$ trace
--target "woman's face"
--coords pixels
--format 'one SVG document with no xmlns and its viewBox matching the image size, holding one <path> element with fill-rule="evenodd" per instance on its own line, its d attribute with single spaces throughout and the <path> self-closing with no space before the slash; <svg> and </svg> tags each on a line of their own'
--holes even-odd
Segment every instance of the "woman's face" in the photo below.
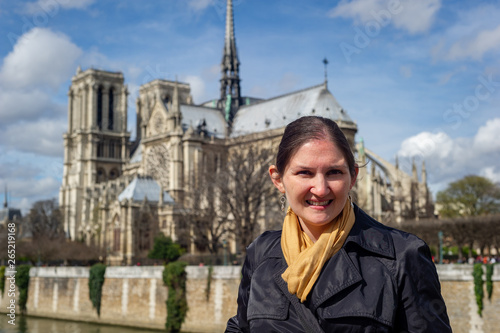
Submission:
<svg viewBox="0 0 500 333">
<path fill-rule="evenodd" d="M 349 191 L 355 183 L 358 168 L 353 178 L 349 171 L 347 161 L 341 151 L 329 140 L 310 140 L 300 147 L 291 158 L 282 175 L 278 174 L 275 166 L 271 166 L 269 170 L 274 184 L 286 197 L 292 209 L 298 217 L 304 231 L 315 241 L 332 220 L 340 214 L 347 200 Z"/>
</svg>

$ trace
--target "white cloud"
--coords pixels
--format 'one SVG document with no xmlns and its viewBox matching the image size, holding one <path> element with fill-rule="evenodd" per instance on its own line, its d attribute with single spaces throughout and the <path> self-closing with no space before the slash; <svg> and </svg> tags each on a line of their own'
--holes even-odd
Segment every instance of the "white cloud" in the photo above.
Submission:
<svg viewBox="0 0 500 333">
<path fill-rule="evenodd" d="M 481 60 L 486 53 L 500 49 L 500 25 L 493 29 L 479 31 L 475 36 L 466 40 L 460 40 L 454 43 L 450 48 L 447 54 L 447 59 L 454 60 L 470 58 L 476 60 Z"/>
<path fill-rule="evenodd" d="M 482 169 L 480 173 L 480 175 L 489 179 L 495 183 L 500 183 L 500 168 L 498 167 L 490 166 L 492 167 L 487 167 Z"/>
<path fill-rule="evenodd" d="M 55 33 L 48 29 L 35 28 L 28 32 L 19 39 L 13 50 L 6 56 L 0 69 L 0 139 L 2 150 L 16 149 L 27 152 L 33 152 L 48 156 L 62 156 L 62 134 L 66 129 L 66 107 L 54 101 L 54 91 L 60 89 L 61 85 L 68 80 L 75 68 L 75 62 L 82 52 L 78 47 L 71 42 L 67 36 L 59 33 Z"/>
<path fill-rule="evenodd" d="M 12 207 L 21 209 L 25 215 L 28 212 L 34 202 L 41 200 L 46 200 L 58 197 L 58 192 L 61 185 L 60 181 L 51 177 L 45 177 L 40 179 L 34 178 L 21 178 L 13 180 L 14 179 L 3 179 L 2 184 L 7 184 L 9 193 L 9 206 Z"/>
<path fill-rule="evenodd" d="M 15 190 L 23 196 L 28 197 L 33 196 L 40 195 L 40 193 L 53 193 L 58 190 L 61 185 L 60 181 L 53 178 L 47 177 L 48 178 L 43 178 L 35 181 L 31 180 L 27 180 L 27 178 L 25 182 L 18 183 L 16 182 L 17 186 L 14 186 L 12 190 Z"/>
<path fill-rule="evenodd" d="M 437 184 L 447 183 L 459 179 L 468 174 L 484 175 L 494 181 L 500 178 L 500 171 L 498 165 L 500 158 L 500 118 L 496 118 L 488 121 L 484 126 L 480 127 L 474 137 L 451 138 L 446 134 L 442 132 L 435 133 L 423 132 L 404 140 L 401 145 L 398 154 L 402 159 L 407 161 L 412 160 L 425 161 L 431 185 L 431 187 Z"/>
<path fill-rule="evenodd" d="M 68 37 L 61 33 L 55 33 L 48 29 L 38 28 L 34 28 L 22 36 L 17 42 L 13 50 L 4 59 L 3 64 L 0 70 L 0 85 L 5 88 L 12 89 L 22 88 L 27 89 L 39 86 L 50 87 L 55 90 L 74 72 L 76 59 L 82 54 L 82 50 L 70 41 Z"/>
<path fill-rule="evenodd" d="M 63 157 L 49 157 L 36 154 L 4 149 L 0 149 L 0 184 L 3 188 L 4 184 L 8 186 L 9 196 L 9 206 L 22 209 L 25 213 L 36 200 L 43 200 L 53 198 L 57 198 L 59 188 L 61 183 L 60 179 L 63 171 Z"/>
<path fill-rule="evenodd" d="M 479 150 L 485 153 L 491 152 L 500 151 L 500 118 L 495 118 L 487 121 L 486 125 L 479 128 L 478 132 L 474 138 L 474 145 L 475 149 Z"/>
<path fill-rule="evenodd" d="M 406 158 L 411 159 L 417 158 L 426 161 L 440 162 L 452 158 L 455 147 L 453 140 L 446 134 L 441 132 L 438 133 L 423 132 L 406 139 L 402 143 L 398 155 L 402 159 Z M 443 165 L 436 165 L 440 167 Z"/>
<path fill-rule="evenodd" d="M 60 9 L 84 9 L 88 7 L 96 1 L 94 0 L 39 0 L 35 2 L 30 2 L 25 5 L 24 12 L 28 14 L 37 15 L 41 15 L 43 13 L 51 17 L 53 17 L 58 14 Z"/>
<path fill-rule="evenodd" d="M 50 116 L 58 113 L 62 108 L 53 102 L 48 94 L 37 89 L 27 91 L 21 90 L 10 90 L 0 89 L 0 95 L 1 106 L 0 109 L 0 122 L 3 126 L 20 119 L 32 119 L 41 115 Z"/>
<path fill-rule="evenodd" d="M 188 4 L 190 8 L 191 8 L 198 11 L 201 10 L 203 10 L 214 3 L 214 0 L 189 0 Z"/>
<path fill-rule="evenodd" d="M 401 29 L 406 30 L 411 33 L 422 33 L 428 31 L 432 25 L 433 22 L 438 11 L 441 7 L 441 0 L 422 0 L 418 1 L 410 0 L 405 1 L 401 1 L 401 5 L 403 9 L 400 14 L 394 15 L 394 26 Z"/>
<path fill-rule="evenodd" d="M 329 16 L 336 17 L 352 18 L 358 24 L 377 24 L 381 27 L 391 24 L 395 27 L 407 31 L 412 34 L 425 32 L 429 30 L 441 5 L 441 0 L 423 0 L 419 1 L 405 0 L 353 0 L 351 1 L 343 0 L 329 12 Z"/>
<path fill-rule="evenodd" d="M 0 139 L 3 147 L 15 149 L 19 151 L 30 152 L 51 156 L 62 156 L 63 152 L 63 140 L 62 135 L 67 129 L 67 124 L 65 119 L 55 120 L 43 119 L 31 122 L 19 122 L 8 127 L 0 133 Z"/>
<path fill-rule="evenodd" d="M 464 10 L 457 11 L 456 21 L 449 24 L 445 30 L 439 32 L 440 39 L 436 41 L 431 52 L 433 56 L 434 60 L 453 60 L 457 61 L 466 59 L 481 60 L 486 54 L 492 54 L 499 49 L 500 37 L 500 28 L 498 20 L 500 13 L 500 6 L 497 4 L 489 4 L 480 3 Z"/>
<path fill-rule="evenodd" d="M 66 106 L 55 101 L 54 95 L 71 76 L 76 69 L 76 60 L 84 53 L 66 35 L 42 28 L 34 28 L 17 39 L 11 52 L 3 59 L 0 69 L 0 171 L 0 181 L 8 184 L 12 199 L 12 207 L 17 207 L 27 211 L 33 202 L 57 196 L 60 182 L 57 178 L 62 175 L 63 135 L 67 128 Z M 77 6 L 76 1 L 66 6 Z"/>
<path fill-rule="evenodd" d="M 351 18 L 355 19 L 359 23 L 365 23 L 369 21 L 374 19 L 372 12 L 379 12 L 384 6 L 382 0 L 351 0 L 353 1 L 342 0 L 338 5 L 329 12 L 329 16 L 334 17 L 338 17 Z"/>
</svg>

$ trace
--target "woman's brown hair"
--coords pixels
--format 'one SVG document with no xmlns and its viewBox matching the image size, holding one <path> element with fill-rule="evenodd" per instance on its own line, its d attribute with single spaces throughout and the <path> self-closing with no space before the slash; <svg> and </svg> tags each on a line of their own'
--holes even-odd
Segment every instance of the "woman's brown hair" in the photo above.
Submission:
<svg viewBox="0 0 500 333">
<path fill-rule="evenodd" d="M 352 151 L 348 141 L 344 134 L 333 120 L 327 118 L 315 116 L 304 116 L 288 124 L 286 127 L 278 149 L 276 160 L 276 167 L 280 175 L 283 175 L 287 165 L 292 157 L 299 148 L 306 143 L 312 140 L 330 140 L 342 153 L 347 162 L 351 176 L 355 176 L 356 162 Z"/>
</svg>

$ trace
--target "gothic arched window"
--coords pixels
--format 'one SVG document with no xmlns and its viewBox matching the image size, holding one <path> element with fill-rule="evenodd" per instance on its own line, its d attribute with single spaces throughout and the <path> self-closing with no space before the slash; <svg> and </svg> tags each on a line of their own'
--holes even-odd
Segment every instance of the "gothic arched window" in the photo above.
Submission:
<svg viewBox="0 0 500 333">
<path fill-rule="evenodd" d="M 119 175 L 119 174 L 118 170 L 114 168 L 115 169 L 112 169 L 109 173 L 109 179 L 111 180 L 116 179 Z"/>
<path fill-rule="evenodd" d="M 115 142 L 114 140 L 110 140 L 108 143 L 108 155 L 107 157 L 111 158 L 115 158 Z"/>
<path fill-rule="evenodd" d="M 110 130 L 113 130 L 114 124 L 114 89 L 112 88 L 110 88 L 109 93 L 109 109 L 108 120 L 108 124 L 107 128 Z"/>
<path fill-rule="evenodd" d="M 96 182 L 99 183 L 106 181 L 107 179 L 105 170 L 103 168 L 99 168 L 98 170 L 97 168 L 97 177 Z"/>
<path fill-rule="evenodd" d="M 96 151 L 97 157 L 104 157 L 104 144 L 103 140 L 101 140 L 97 142 L 97 153 Z"/>
<path fill-rule="evenodd" d="M 121 231 L 119 227 L 115 227 L 113 231 L 113 248 L 112 246 L 113 251 L 117 252 L 120 251 L 120 245 Z"/>
</svg>

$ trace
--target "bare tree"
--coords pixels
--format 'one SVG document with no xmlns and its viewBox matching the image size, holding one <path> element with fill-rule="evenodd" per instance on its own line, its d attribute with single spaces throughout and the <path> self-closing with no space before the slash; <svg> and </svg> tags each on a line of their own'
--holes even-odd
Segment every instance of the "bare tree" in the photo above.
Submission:
<svg viewBox="0 0 500 333">
<path fill-rule="evenodd" d="M 65 238 L 62 223 L 62 216 L 55 199 L 43 200 L 35 202 L 23 222 L 24 226 L 31 235 L 31 242 L 25 241 L 20 244 L 20 253 L 29 258 L 34 262 L 45 262 L 56 259 L 60 254 L 61 244 L 64 244 Z"/>
<path fill-rule="evenodd" d="M 35 202 L 26 218 L 27 226 L 31 232 L 33 241 L 38 241 L 46 239 L 50 240 L 57 239 L 64 237 L 64 232 L 62 226 L 62 215 L 54 198 L 50 200 L 44 200 Z"/>
<path fill-rule="evenodd" d="M 31 235 L 31 239 L 27 238 L 20 241 L 18 248 L 19 257 L 24 257 L 33 263 L 48 263 L 53 262 L 88 263 L 93 261 L 97 261 L 102 254 L 96 247 L 90 247 L 78 241 L 71 241 L 66 239 L 62 225 L 62 216 L 55 199 L 38 201 L 34 203 L 27 216 L 24 217 L 23 226 L 27 230 L 22 232 L 26 235 Z"/>
<path fill-rule="evenodd" d="M 268 175 L 268 168 L 273 158 L 273 153 L 272 149 L 246 145 L 232 147 L 227 155 L 215 165 L 209 164 L 204 166 L 199 172 L 197 177 L 189 177 L 193 182 L 187 185 L 188 190 L 185 194 L 185 207 L 178 212 L 180 215 L 178 229 L 180 233 L 179 239 L 185 239 L 189 238 L 200 252 L 208 252 L 216 256 L 222 248 L 224 240 L 232 239 L 236 241 L 238 252 L 245 253 L 246 247 L 261 231 L 261 224 L 268 226 L 267 219 L 274 220 L 276 216 L 275 212 L 278 207 L 278 199 Z M 278 219 L 281 226 L 282 215 Z"/>
<path fill-rule="evenodd" d="M 223 244 L 222 240 L 228 237 L 229 225 L 227 205 L 221 203 L 221 199 L 217 173 L 217 165 L 210 164 L 202 167 L 197 178 L 192 174 L 185 193 L 184 208 L 177 210 L 179 220 L 177 226 L 179 242 L 184 245 L 191 242 L 195 245 L 196 249 L 202 253 L 208 252 L 213 255 L 217 255 Z"/>
<path fill-rule="evenodd" d="M 276 214 L 269 214 L 269 203 L 276 202 L 274 207 L 278 207 L 278 197 L 268 175 L 268 168 L 274 158 L 273 150 L 269 148 L 261 148 L 251 145 L 243 148 L 235 147 L 231 149 L 226 163 L 215 176 L 214 183 L 219 192 L 221 205 L 225 208 L 221 212 L 228 212 L 221 218 L 229 218 L 232 222 L 229 231 L 233 236 L 241 253 L 246 253 L 246 248 L 261 231 L 261 222 L 267 218 L 274 218 Z"/>
</svg>

